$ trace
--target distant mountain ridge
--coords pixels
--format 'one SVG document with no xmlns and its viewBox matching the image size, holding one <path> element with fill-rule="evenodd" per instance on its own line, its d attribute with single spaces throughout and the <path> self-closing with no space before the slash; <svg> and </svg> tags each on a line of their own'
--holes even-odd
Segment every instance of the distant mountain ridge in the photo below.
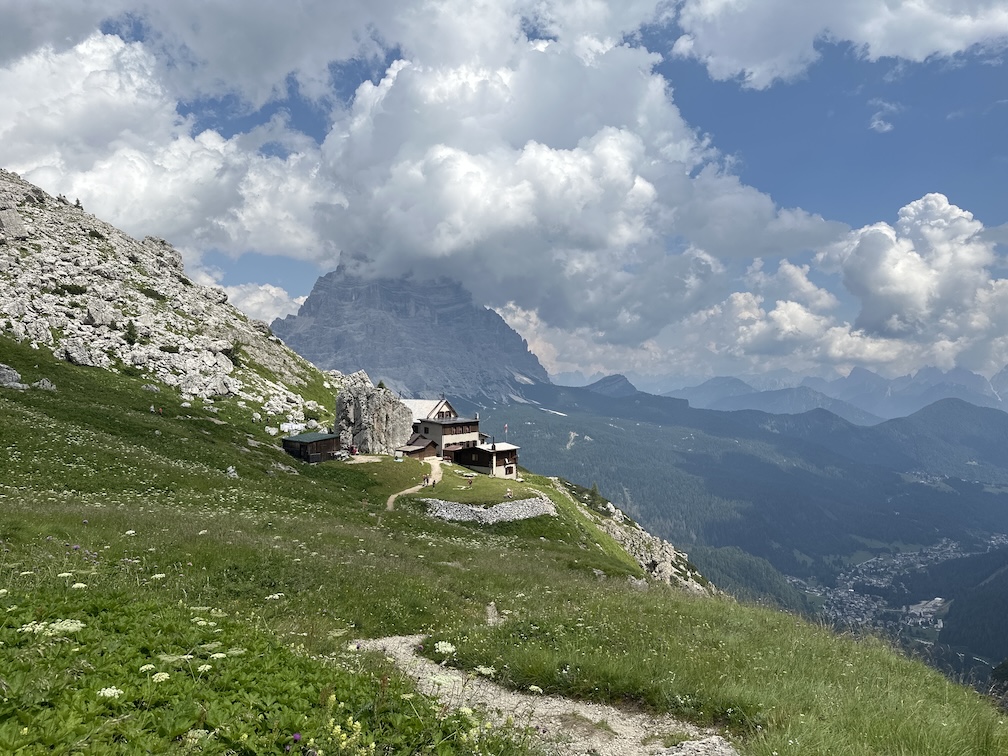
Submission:
<svg viewBox="0 0 1008 756">
<path fill-rule="evenodd" d="M 425 280 L 409 277 L 366 280 L 350 274 L 342 267 L 319 278 L 298 313 L 274 320 L 270 328 L 291 348 L 321 368 L 350 373 L 363 370 L 373 379 L 407 395 L 431 398 L 444 394 L 502 401 L 528 384 L 549 382 L 548 374 L 526 343 L 494 310 L 474 304 L 471 294 L 457 282 L 449 279 Z"/>
<path fill-rule="evenodd" d="M 941 399 L 960 399 L 974 405 L 1008 411 L 1008 366 L 989 380 L 983 376 L 961 368 L 945 371 L 932 367 L 922 368 L 914 374 L 889 379 L 864 368 L 856 367 L 846 376 L 830 380 L 816 377 L 803 377 L 798 385 L 782 386 L 779 380 L 757 381 L 726 376 L 712 378 L 700 384 L 663 392 L 663 396 L 687 399 L 694 408 L 724 410 L 756 409 L 773 413 L 794 414 L 822 407 L 857 425 L 874 425 L 884 420 L 908 416 Z"/>
</svg>

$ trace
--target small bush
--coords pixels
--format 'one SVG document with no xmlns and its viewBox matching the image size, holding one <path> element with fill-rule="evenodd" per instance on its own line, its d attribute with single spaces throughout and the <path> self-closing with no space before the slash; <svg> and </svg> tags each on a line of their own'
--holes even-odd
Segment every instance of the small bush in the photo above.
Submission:
<svg viewBox="0 0 1008 756">
<path fill-rule="evenodd" d="M 86 285 L 78 284 L 60 284 L 55 288 L 56 294 L 76 296 L 85 294 L 88 290 Z"/>
<path fill-rule="evenodd" d="M 129 345 L 135 345 L 139 339 L 138 331 L 134 321 L 131 319 L 127 321 L 125 329 L 125 339 Z"/>
<path fill-rule="evenodd" d="M 150 287 L 145 286 L 141 286 L 137 288 L 139 291 L 149 298 L 158 301 L 163 301 L 167 300 L 167 296 Z"/>
</svg>

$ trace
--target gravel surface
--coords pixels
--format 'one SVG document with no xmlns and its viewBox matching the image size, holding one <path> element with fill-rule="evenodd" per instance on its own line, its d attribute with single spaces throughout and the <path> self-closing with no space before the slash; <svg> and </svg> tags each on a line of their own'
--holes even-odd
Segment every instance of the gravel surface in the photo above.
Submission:
<svg viewBox="0 0 1008 756">
<path fill-rule="evenodd" d="M 380 652 L 394 659 L 398 666 L 416 681 L 420 690 L 452 708 L 467 707 L 485 712 L 489 720 L 500 724 L 510 715 L 518 726 L 526 726 L 538 733 L 547 751 L 555 756 L 634 756 L 640 754 L 668 756 L 739 756 L 731 744 L 713 731 L 703 730 L 669 716 L 655 716 L 599 704 L 586 703 L 558 696 L 516 692 L 497 685 L 489 679 L 442 666 L 416 654 L 417 646 L 424 641 L 423 636 L 395 636 L 381 639 L 357 641 L 360 648 Z M 691 739 L 670 748 L 662 746 L 663 738 L 671 734 Z"/>
<path fill-rule="evenodd" d="M 544 515 L 557 516 L 555 505 L 547 498 L 543 497 L 503 502 L 489 507 L 482 507 L 450 502 L 432 498 L 422 499 L 428 506 L 427 514 L 444 520 L 455 521 L 475 522 L 486 525 L 501 522 L 522 520 Z"/>
</svg>

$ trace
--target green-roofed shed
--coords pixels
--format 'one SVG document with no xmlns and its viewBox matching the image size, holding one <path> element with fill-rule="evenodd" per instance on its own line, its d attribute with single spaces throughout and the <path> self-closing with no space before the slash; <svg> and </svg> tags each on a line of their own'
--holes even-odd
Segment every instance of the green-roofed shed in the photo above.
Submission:
<svg viewBox="0 0 1008 756">
<path fill-rule="evenodd" d="M 282 439 L 283 449 L 289 454 L 304 461 L 314 463 L 332 459 L 336 457 L 341 449 L 340 438 L 338 434 L 315 432 L 307 432 Z"/>
</svg>

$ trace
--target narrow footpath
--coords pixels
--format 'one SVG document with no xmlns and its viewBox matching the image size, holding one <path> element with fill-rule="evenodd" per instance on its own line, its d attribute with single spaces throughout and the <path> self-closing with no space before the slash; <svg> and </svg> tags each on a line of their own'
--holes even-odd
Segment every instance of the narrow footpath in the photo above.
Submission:
<svg viewBox="0 0 1008 756">
<path fill-rule="evenodd" d="M 441 481 L 442 476 L 441 465 L 441 459 L 437 457 L 429 457 L 426 461 L 430 464 L 431 468 L 430 478 L 431 486 Z M 386 509 L 389 511 L 394 511 L 394 501 L 401 495 L 416 493 L 426 487 L 422 483 L 393 494 L 388 497 Z"/>
</svg>

